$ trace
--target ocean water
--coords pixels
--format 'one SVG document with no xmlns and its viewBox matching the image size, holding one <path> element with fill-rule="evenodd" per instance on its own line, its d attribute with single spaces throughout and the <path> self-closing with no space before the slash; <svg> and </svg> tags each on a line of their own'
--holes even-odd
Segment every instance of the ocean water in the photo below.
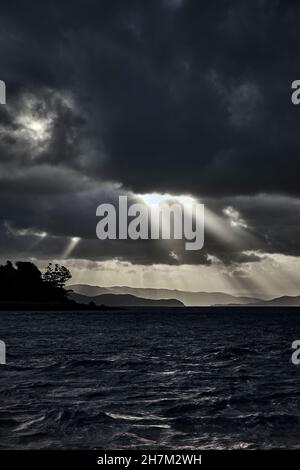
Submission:
<svg viewBox="0 0 300 470">
<path fill-rule="evenodd" d="M 300 366 L 294 366 L 291 361 L 291 343 L 300 337 L 300 310 L 288 309 L 271 310 L 234 308 L 212 311 L 208 309 L 156 310 L 139 311 L 50 313 L 0 313 L 0 339 L 6 341 L 8 365 L 0 367 L 0 449 L 13 449 L 235 449 L 300 448 Z"/>
</svg>

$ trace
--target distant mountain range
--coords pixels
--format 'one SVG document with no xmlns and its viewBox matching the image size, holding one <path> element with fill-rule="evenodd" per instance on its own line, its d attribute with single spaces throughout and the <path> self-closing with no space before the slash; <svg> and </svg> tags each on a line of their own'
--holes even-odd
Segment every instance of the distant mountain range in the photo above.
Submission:
<svg viewBox="0 0 300 470">
<path fill-rule="evenodd" d="M 206 293 L 208 292 L 190 292 L 177 290 L 161 289 L 134 288 L 118 286 L 112 287 L 100 287 L 81 284 L 67 286 L 74 292 L 69 294 L 70 298 L 82 303 L 95 302 L 96 305 L 106 304 L 107 305 L 122 305 L 127 305 L 148 306 L 155 305 L 148 301 L 155 301 L 157 306 L 162 306 L 167 304 L 163 301 L 168 301 L 168 306 L 178 306 L 182 305 L 189 306 L 233 305 L 246 305 L 252 303 L 259 303 L 261 299 L 249 297 L 240 297 L 218 292 Z"/>
<path fill-rule="evenodd" d="M 81 304 L 88 304 L 93 301 L 97 306 L 103 305 L 111 307 L 116 307 L 114 306 L 123 307 L 157 307 L 155 306 L 164 307 L 182 307 L 185 305 L 183 303 L 175 299 L 160 299 L 162 300 L 147 299 L 128 294 L 103 294 L 93 297 L 80 294 L 74 292 L 69 294 L 69 298 Z"/>
<path fill-rule="evenodd" d="M 178 290 L 147 288 L 136 288 L 120 286 L 106 287 L 93 286 L 84 284 L 68 285 L 68 289 L 74 291 L 68 296 L 77 302 L 86 304 L 93 301 L 96 305 L 121 306 L 216 306 L 233 305 L 264 306 L 300 306 L 300 296 L 284 296 L 268 300 L 246 296 L 235 296 L 219 292 L 191 292 Z"/>
<path fill-rule="evenodd" d="M 250 305 L 257 306 L 281 306 L 300 307 L 300 296 L 281 296 L 283 297 L 279 297 L 266 301 L 261 301 L 258 303 L 254 303 Z"/>
</svg>

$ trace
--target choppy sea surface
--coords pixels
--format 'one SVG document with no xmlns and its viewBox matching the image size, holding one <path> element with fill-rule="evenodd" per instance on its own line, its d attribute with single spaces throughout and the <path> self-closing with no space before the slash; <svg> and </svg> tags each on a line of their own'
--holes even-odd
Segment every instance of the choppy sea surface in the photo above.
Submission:
<svg viewBox="0 0 300 470">
<path fill-rule="evenodd" d="M 191 309 L 173 309 L 140 311 L 40 313 L 22 312 L 10 313 L 0 312 L 0 339 L 7 343 L 7 365 L 0 365 L 0 449 L 7 449 L 186 449 L 239 449 L 300 448 L 300 367 L 291 364 L 292 341 L 300 338 L 300 310 L 290 309 L 267 310 L 234 308 L 216 311 Z"/>
</svg>

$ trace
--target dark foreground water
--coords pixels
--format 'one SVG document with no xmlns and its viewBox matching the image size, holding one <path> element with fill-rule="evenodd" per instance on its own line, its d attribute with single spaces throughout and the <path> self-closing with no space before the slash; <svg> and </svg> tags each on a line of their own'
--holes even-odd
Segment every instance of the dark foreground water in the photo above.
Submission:
<svg viewBox="0 0 300 470">
<path fill-rule="evenodd" d="M 0 367 L 0 449 L 26 448 L 109 449 L 141 448 L 146 449 L 171 449 L 300 448 L 300 368 L 291 364 L 291 343 L 300 337 L 300 310 L 281 310 L 277 311 L 257 310 L 250 313 L 241 308 L 216 313 L 196 310 L 99 313 L 0 313 L 0 338 L 6 342 L 8 364 Z"/>
</svg>

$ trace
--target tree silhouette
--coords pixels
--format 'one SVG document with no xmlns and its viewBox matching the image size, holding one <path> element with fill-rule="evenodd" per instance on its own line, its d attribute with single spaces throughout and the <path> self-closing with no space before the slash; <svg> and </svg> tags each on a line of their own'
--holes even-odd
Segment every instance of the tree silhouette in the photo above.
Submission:
<svg viewBox="0 0 300 470">
<path fill-rule="evenodd" d="M 70 280 L 72 276 L 70 272 L 65 266 L 61 266 L 57 264 L 53 267 L 52 263 L 49 263 L 45 272 L 42 277 L 44 281 L 44 282 L 49 283 L 58 288 L 63 288 L 68 280 Z"/>
<path fill-rule="evenodd" d="M 0 301 L 5 302 L 63 302 L 67 301 L 67 292 L 64 288 L 65 283 L 71 278 L 71 274 L 69 270 L 63 266 L 57 265 L 53 268 L 50 263 L 44 275 L 32 262 L 16 262 L 14 266 L 10 260 L 4 265 L 0 265 Z"/>
</svg>

